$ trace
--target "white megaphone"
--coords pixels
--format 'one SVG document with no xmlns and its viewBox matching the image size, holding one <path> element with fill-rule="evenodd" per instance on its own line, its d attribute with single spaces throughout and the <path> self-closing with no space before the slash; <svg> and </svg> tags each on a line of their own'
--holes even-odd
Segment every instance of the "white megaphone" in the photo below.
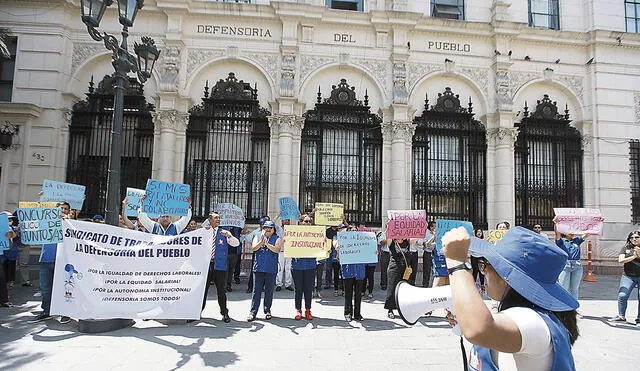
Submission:
<svg viewBox="0 0 640 371">
<path fill-rule="evenodd" d="M 438 309 L 448 308 L 452 312 L 453 305 L 450 285 L 431 288 L 415 287 L 405 281 L 401 281 L 396 287 L 395 294 L 395 298 L 400 316 L 405 323 L 409 325 L 414 325 L 421 316 L 428 312 Z"/>
</svg>

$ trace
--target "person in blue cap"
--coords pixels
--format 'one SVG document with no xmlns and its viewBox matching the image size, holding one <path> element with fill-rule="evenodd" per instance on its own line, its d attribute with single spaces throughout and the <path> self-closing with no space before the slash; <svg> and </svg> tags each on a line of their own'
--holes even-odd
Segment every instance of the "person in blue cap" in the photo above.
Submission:
<svg viewBox="0 0 640 371">
<path fill-rule="evenodd" d="M 471 250 L 472 256 L 480 257 L 479 266 L 485 277 L 488 296 L 500 302 L 497 313 L 492 313 L 485 304 L 475 285 L 468 257 L 470 246 L 470 238 L 463 226 L 447 232 L 443 238 L 444 251 L 448 269 L 456 318 L 449 317 L 452 324 L 457 321 L 466 339 L 473 344 L 468 363 L 469 370 L 495 370 L 504 369 L 531 370 L 575 370 L 571 347 L 579 335 L 576 318 L 579 302 L 556 281 L 564 268 L 568 255 L 544 236 L 522 227 L 512 229 L 494 246 L 487 244 L 474 244 Z"/>
<path fill-rule="evenodd" d="M 282 245 L 283 241 L 275 231 L 275 223 L 272 221 L 265 221 L 263 227 L 263 233 L 253 239 L 252 245 L 252 249 L 255 254 L 253 269 L 254 283 L 250 313 L 247 320 L 250 322 L 255 320 L 260 303 L 263 290 L 264 294 L 263 308 L 265 315 L 265 319 L 269 320 L 272 318 L 271 309 L 278 265 L 278 255 Z"/>
</svg>

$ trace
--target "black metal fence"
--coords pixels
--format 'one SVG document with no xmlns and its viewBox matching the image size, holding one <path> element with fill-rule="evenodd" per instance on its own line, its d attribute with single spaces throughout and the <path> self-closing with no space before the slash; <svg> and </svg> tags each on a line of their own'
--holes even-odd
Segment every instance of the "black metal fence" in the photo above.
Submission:
<svg viewBox="0 0 640 371">
<path fill-rule="evenodd" d="M 450 219 L 471 221 L 476 228 L 487 228 L 486 207 L 486 132 L 483 124 L 473 118 L 472 103 L 468 103 L 468 108 L 462 107 L 458 96 L 447 87 L 443 93 L 439 93 L 436 105 L 429 106 L 429 100 L 425 99 L 425 108 L 421 116 L 415 118 L 416 130 L 413 138 L 412 155 L 412 205 L 414 209 L 425 209 L 429 219 Z"/>
<path fill-rule="evenodd" d="M 234 73 L 229 73 L 228 78 L 219 80 L 209 93 L 208 81 L 204 91 L 204 97 L 201 104 L 191 109 L 187 133 L 187 138 L 184 182 L 191 185 L 192 203 L 194 217 L 203 218 L 216 209 L 217 203 L 233 203 L 243 209 L 248 222 L 255 223 L 262 216 L 266 214 L 268 189 L 270 134 L 267 117 L 270 113 L 259 106 L 257 98 L 257 88 L 236 78 Z"/>
<path fill-rule="evenodd" d="M 640 140 L 634 140 L 630 142 L 630 184 L 631 194 L 632 216 L 632 222 L 636 224 L 640 224 Z"/>
<path fill-rule="evenodd" d="M 90 83 L 86 100 L 74 104 L 70 128 L 67 171 L 67 182 L 86 185 L 86 198 L 80 216 L 90 216 L 104 213 L 106 204 L 108 165 L 110 153 L 110 133 L 112 128 L 114 91 L 113 90 L 113 76 L 105 76 L 94 90 L 93 77 Z M 130 79 L 126 90 L 124 103 L 125 109 L 122 135 L 123 151 L 121 163 L 121 195 L 125 195 L 126 187 L 144 188 L 151 175 L 153 148 L 153 124 L 150 112 L 154 110 L 153 105 L 146 102 L 143 93 L 143 86 L 134 79 Z"/>
<path fill-rule="evenodd" d="M 558 113 L 557 105 L 545 94 L 542 100 L 537 101 L 536 111 L 530 114 L 525 102 L 522 121 L 518 124 L 519 132 L 515 146 L 515 168 L 516 224 L 530 227 L 535 224 L 541 224 L 544 229 L 553 229 L 554 207 L 583 207 L 582 144 L 582 137 L 578 130 L 570 125 L 568 108 L 563 115 Z"/>
<path fill-rule="evenodd" d="M 300 206 L 305 212 L 313 209 L 315 202 L 343 203 L 347 221 L 364 223 L 370 225 L 380 225 L 382 208 L 382 145 L 381 118 L 371 113 L 368 104 L 368 96 L 365 91 L 364 102 L 356 99 L 355 88 L 348 85 L 344 78 L 340 83 L 332 87 L 331 96 L 323 100 L 319 90 L 315 108 L 305 113 L 305 125 L 302 133 L 300 183 Z"/>
</svg>

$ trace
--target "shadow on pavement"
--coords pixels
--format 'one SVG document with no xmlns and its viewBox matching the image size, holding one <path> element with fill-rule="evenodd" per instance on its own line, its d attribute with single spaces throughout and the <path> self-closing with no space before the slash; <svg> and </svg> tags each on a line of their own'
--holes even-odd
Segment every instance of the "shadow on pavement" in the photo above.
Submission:
<svg viewBox="0 0 640 371">
<path fill-rule="evenodd" d="M 640 327 L 630 322 L 610 322 L 608 317 L 590 316 L 582 316 L 582 320 L 598 321 L 610 327 L 614 328 L 623 329 L 627 330 L 640 331 Z"/>
</svg>

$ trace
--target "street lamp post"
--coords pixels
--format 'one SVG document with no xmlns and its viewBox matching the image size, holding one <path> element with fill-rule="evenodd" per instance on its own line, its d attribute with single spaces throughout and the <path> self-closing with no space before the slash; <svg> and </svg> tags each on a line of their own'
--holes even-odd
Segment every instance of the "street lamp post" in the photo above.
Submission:
<svg viewBox="0 0 640 371">
<path fill-rule="evenodd" d="M 119 11 L 119 21 L 122 26 L 122 39 L 120 46 L 115 36 L 106 33 L 100 34 L 97 29 L 107 7 L 112 4 L 114 0 L 81 0 L 82 20 L 87 27 L 89 35 L 96 41 L 103 41 L 106 48 L 112 52 L 112 64 L 115 70 L 114 79 L 114 108 L 112 124 L 110 155 L 108 171 L 107 202 L 105 212 L 106 223 L 117 226 L 120 212 L 120 174 L 122 150 L 122 132 L 124 109 L 124 91 L 128 82 L 127 73 L 132 72 L 137 73 L 138 80 L 143 84 L 149 78 L 160 52 L 156 47 L 153 39 L 146 37 L 142 37 L 141 44 L 135 43 L 134 49 L 135 55 L 131 54 L 127 49 L 128 28 L 132 27 L 138 10 L 143 7 L 144 0 L 117 0 Z"/>
<path fill-rule="evenodd" d="M 106 33 L 100 34 L 97 29 L 107 7 L 113 4 L 113 0 L 81 0 L 82 21 L 87 27 L 89 35 L 96 41 L 103 41 L 106 48 L 112 52 L 112 64 L 115 70 L 114 79 L 114 108 L 112 124 L 110 153 L 108 173 L 107 202 L 105 211 L 107 224 L 117 226 L 120 212 L 120 174 L 122 150 L 122 131 L 124 111 L 124 91 L 128 82 L 127 73 L 132 72 L 137 73 L 137 77 L 142 84 L 149 78 L 160 53 L 150 37 L 142 37 L 142 44 L 134 43 L 135 56 L 127 50 L 128 27 L 132 27 L 138 10 L 143 7 L 144 0 L 117 0 L 119 11 L 119 21 L 122 26 L 122 40 L 119 45 L 116 37 Z M 107 320 L 79 320 L 78 331 L 92 333 L 110 331 L 133 325 L 134 321 L 130 319 L 111 319 Z"/>
</svg>

